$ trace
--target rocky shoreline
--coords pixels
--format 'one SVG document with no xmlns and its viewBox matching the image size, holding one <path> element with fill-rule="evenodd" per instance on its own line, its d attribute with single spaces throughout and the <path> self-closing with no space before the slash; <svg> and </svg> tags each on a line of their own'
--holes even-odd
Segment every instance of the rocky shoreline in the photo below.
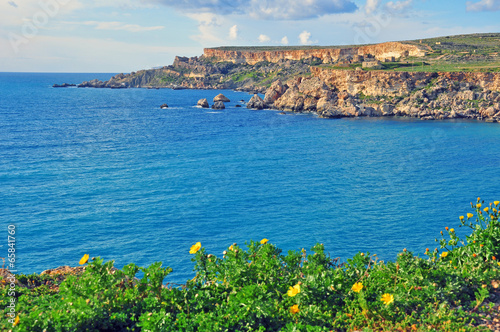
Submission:
<svg viewBox="0 0 500 332">
<path fill-rule="evenodd" d="M 280 110 L 287 112 L 310 112 L 317 113 L 319 117 L 325 118 L 399 116 L 417 118 L 424 120 L 433 120 L 456 119 L 460 118 L 482 120 L 488 122 L 500 122 L 500 93 L 468 83 L 454 81 L 444 77 L 437 77 L 422 87 L 414 87 L 409 93 L 390 95 L 367 96 L 362 92 L 355 94 L 350 94 L 347 90 L 340 91 L 334 87 L 328 86 L 324 81 L 317 77 L 298 77 L 283 83 L 279 81 L 274 82 L 266 92 L 263 107 Z M 403 89 L 408 89 L 406 85 Z M 248 107 L 253 107 L 250 103 Z"/>
<path fill-rule="evenodd" d="M 113 89 L 136 88 L 157 89 L 161 88 L 180 89 L 228 89 L 266 95 L 263 100 L 256 94 L 247 104 L 247 108 L 258 109 L 268 108 L 288 112 L 302 113 L 306 112 L 317 113 L 319 117 L 324 118 L 399 116 L 417 118 L 424 120 L 464 119 L 474 119 L 489 122 L 500 122 L 500 72 L 425 72 L 365 69 L 361 67 L 340 69 L 336 67 L 346 62 L 348 66 L 367 59 L 372 60 L 372 56 L 368 54 L 344 58 L 339 54 L 335 64 L 325 64 L 325 59 L 312 56 L 320 54 L 302 51 L 295 54 L 298 59 L 303 53 L 311 57 L 296 60 L 284 59 L 282 54 L 275 55 L 268 61 L 261 61 L 255 55 L 269 56 L 268 52 L 246 52 L 218 51 L 211 56 L 206 49 L 202 57 L 176 57 L 172 65 L 160 68 L 116 75 L 107 81 L 94 80 L 78 83 L 77 88 L 108 88 Z M 372 47 L 374 55 L 385 56 L 394 51 L 389 43 L 379 50 Z M 400 47 L 399 64 L 403 63 L 405 49 Z M 63 87 L 71 85 L 64 84 L 53 87 Z M 223 105 L 219 103 L 216 107 L 221 109 Z M 327 57 L 328 62 L 333 60 Z"/>
<path fill-rule="evenodd" d="M 294 77 L 284 82 L 279 79 L 273 82 L 267 90 L 253 87 L 236 89 L 240 91 L 247 91 L 256 94 L 247 102 L 247 107 L 253 109 L 273 109 L 296 113 L 315 113 L 321 118 L 326 118 L 398 116 L 416 118 L 423 120 L 472 119 L 490 122 L 500 122 L 500 92 L 487 88 L 491 86 L 498 89 L 498 76 L 491 82 L 476 80 L 474 84 L 464 79 L 456 80 L 458 74 L 440 73 L 408 73 L 402 72 L 392 73 L 382 72 L 378 75 L 371 71 L 369 79 L 361 80 L 356 77 L 357 71 L 338 70 L 340 71 L 328 71 L 333 74 L 329 76 L 322 72 L 313 72 L 313 76 L 304 76 Z M 112 80 L 104 82 L 94 80 L 77 85 L 80 87 L 109 88 L 130 88 L 125 83 L 119 84 Z M 260 98 L 257 93 L 265 93 L 265 99 Z M 394 78 L 394 74 L 398 74 L 398 79 Z M 222 104 L 215 107 L 221 109 Z M 337 78 L 341 74 L 343 79 Z"/>
</svg>

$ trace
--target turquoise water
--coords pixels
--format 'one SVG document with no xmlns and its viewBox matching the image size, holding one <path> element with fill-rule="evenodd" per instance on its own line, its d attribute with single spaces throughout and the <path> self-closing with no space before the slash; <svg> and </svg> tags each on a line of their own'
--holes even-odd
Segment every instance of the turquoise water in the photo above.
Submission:
<svg viewBox="0 0 500 332">
<path fill-rule="evenodd" d="M 0 73 L 0 218 L 6 239 L 8 224 L 17 225 L 17 269 L 25 274 L 65 265 L 76 265 L 84 253 L 115 260 L 118 267 L 133 262 L 144 266 L 158 260 L 175 269 L 168 281 L 182 282 L 193 276 L 189 247 L 199 240 L 209 253 L 220 255 L 230 244 L 266 238 L 285 250 L 308 249 L 319 241 L 333 257 L 349 258 L 358 251 L 374 253 L 384 259 L 391 259 L 405 247 L 418 253 L 436 246 L 434 239 L 445 226 L 458 228 L 458 216 L 469 212 L 469 202 L 480 196 L 489 201 L 499 200 L 500 125 L 466 121 L 425 121 L 392 118 L 320 119 L 312 115 L 282 115 L 273 110 L 256 111 L 235 107 L 241 99 L 248 101 L 251 95 L 229 91 L 189 90 L 104 89 L 50 88 L 53 83 L 76 83 L 95 78 L 108 79 L 112 74 L 26 74 Z M 193 107 L 199 98 L 211 99 L 221 91 L 232 100 L 225 110 L 217 111 Z M 168 102 L 170 109 L 160 110 L 158 106 Z M 8 243 L 0 243 L 4 257 Z"/>
</svg>

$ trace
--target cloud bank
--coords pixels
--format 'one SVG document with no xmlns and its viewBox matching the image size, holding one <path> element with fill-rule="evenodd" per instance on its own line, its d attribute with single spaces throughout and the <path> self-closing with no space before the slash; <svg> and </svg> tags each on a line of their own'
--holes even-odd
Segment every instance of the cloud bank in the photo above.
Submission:
<svg viewBox="0 0 500 332">
<path fill-rule="evenodd" d="M 486 11 L 496 11 L 500 10 L 500 0 L 482 0 L 478 2 L 467 1 L 466 5 L 467 11 L 477 12 Z"/>
<path fill-rule="evenodd" d="M 350 0 L 309 0 L 299 1 L 277 0 L 232 0 L 234 1 L 221 0 L 143 0 L 146 2 L 160 4 L 178 9 L 178 10 L 188 12 L 206 12 L 223 15 L 236 14 L 240 14 L 249 15 L 254 18 L 260 19 L 277 20 L 292 20 L 316 18 L 327 14 L 344 13 L 354 12 L 358 8 L 354 2 Z"/>
<path fill-rule="evenodd" d="M 154 26 L 146 27 L 134 24 L 128 24 L 120 22 L 108 22 L 88 21 L 83 22 L 84 25 L 95 26 L 95 29 L 100 30 L 112 30 L 119 31 L 119 30 L 131 32 L 140 32 L 160 30 L 164 29 L 164 26 Z"/>
</svg>

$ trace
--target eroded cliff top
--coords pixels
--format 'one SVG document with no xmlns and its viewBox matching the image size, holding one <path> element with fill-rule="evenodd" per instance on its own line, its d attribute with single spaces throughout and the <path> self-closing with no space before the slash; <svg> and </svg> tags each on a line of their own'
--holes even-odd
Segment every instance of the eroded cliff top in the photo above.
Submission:
<svg viewBox="0 0 500 332">
<path fill-rule="evenodd" d="M 319 64 L 330 65 L 352 69 L 357 66 L 350 66 L 356 63 L 369 62 L 370 58 L 383 63 L 392 62 L 400 62 L 392 66 L 382 66 L 376 63 L 367 63 L 366 68 L 390 70 L 400 68 L 413 71 L 418 65 L 422 65 L 421 71 L 499 71 L 500 65 L 500 33 L 484 33 L 480 34 L 457 35 L 405 41 L 387 42 L 378 44 L 360 45 L 306 46 L 248 46 L 208 48 L 204 50 L 204 57 L 215 62 L 227 62 L 253 64 L 264 62 L 299 61 L 305 59 L 313 59 Z M 411 64 L 410 68 L 404 65 L 406 63 Z"/>
<path fill-rule="evenodd" d="M 470 52 L 476 50 L 476 52 L 498 52 L 500 49 L 500 33 L 480 33 L 476 34 L 471 34 L 448 36 L 436 37 L 423 39 L 400 41 L 392 41 L 399 43 L 413 45 L 417 45 L 430 48 L 433 50 L 452 51 L 466 51 Z M 209 48 L 208 49 L 226 51 L 253 52 L 274 51 L 316 50 L 351 48 L 357 48 L 365 46 L 372 46 L 386 43 L 380 43 L 376 44 L 344 45 L 334 45 L 322 46 L 318 45 L 296 46 L 224 46 Z"/>
</svg>

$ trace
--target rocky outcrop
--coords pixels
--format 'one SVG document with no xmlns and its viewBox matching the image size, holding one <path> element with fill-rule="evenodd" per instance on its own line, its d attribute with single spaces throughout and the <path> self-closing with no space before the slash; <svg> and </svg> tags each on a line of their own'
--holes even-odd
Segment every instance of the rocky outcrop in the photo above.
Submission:
<svg viewBox="0 0 500 332">
<path fill-rule="evenodd" d="M 230 102 L 230 101 L 227 97 L 222 94 L 219 94 L 213 98 L 213 102 Z"/>
<path fill-rule="evenodd" d="M 78 88 L 87 88 L 85 87 L 94 88 L 110 88 L 115 89 L 122 88 L 126 88 L 128 87 L 125 83 L 112 81 L 107 81 L 103 82 L 97 79 L 94 79 L 94 80 L 82 82 L 82 83 L 77 85 Z"/>
<path fill-rule="evenodd" d="M 77 85 L 75 84 L 64 83 L 62 84 L 53 84 L 53 87 L 56 88 L 60 88 L 73 87 Z"/>
<path fill-rule="evenodd" d="M 163 109 L 167 109 L 168 107 L 169 106 L 165 103 L 161 105 L 160 108 Z"/>
<path fill-rule="evenodd" d="M 219 109 L 217 110 L 225 109 L 225 105 L 223 101 L 217 101 L 212 105 L 212 109 Z"/>
<path fill-rule="evenodd" d="M 263 109 L 265 108 L 265 104 L 264 101 L 259 95 L 255 94 L 254 94 L 247 104 L 247 108 L 252 109 Z"/>
<path fill-rule="evenodd" d="M 331 63 L 349 57 L 369 55 L 381 60 L 392 57 L 397 59 L 402 57 L 411 56 L 425 56 L 426 50 L 420 46 L 396 42 L 385 43 L 355 47 L 320 47 L 316 48 L 312 47 L 306 48 L 283 47 L 276 50 L 262 50 L 257 47 L 248 49 L 241 49 L 228 47 L 214 48 L 208 48 L 204 49 L 203 57 L 209 59 L 220 62 L 230 62 L 238 64 L 244 63 L 253 65 L 259 62 L 272 62 L 276 63 L 285 60 L 292 60 L 296 61 L 313 58 L 318 59 L 324 63 Z"/>
<path fill-rule="evenodd" d="M 286 84 L 288 87 L 284 93 L 274 102 L 274 107 L 281 110 L 300 112 L 304 112 L 315 111 L 318 101 L 323 98 L 327 100 L 335 100 L 336 94 L 322 81 L 318 78 L 310 78 L 306 79 L 300 78 L 289 80 Z M 271 95 L 274 93 L 273 86 L 269 90 Z"/>
<path fill-rule="evenodd" d="M 281 97 L 286 91 L 288 88 L 288 86 L 282 84 L 281 80 L 278 79 L 278 80 L 272 83 L 269 89 L 265 92 L 265 96 L 264 101 L 265 105 L 273 105 L 275 101 Z"/>
<path fill-rule="evenodd" d="M 208 100 L 205 97 L 204 99 L 200 99 L 197 103 L 197 105 L 203 108 L 208 108 L 209 106 Z"/>
<path fill-rule="evenodd" d="M 270 97 L 268 107 L 291 112 L 314 112 L 323 118 L 396 116 L 413 117 L 425 120 L 436 120 L 460 118 L 478 119 L 490 122 L 500 122 L 500 93 L 481 86 L 495 86 L 497 76 L 469 73 L 462 75 L 458 73 L 416 73 L 374 72 L 367 76 L 367 81 L 357 81 L 356 76 L 357 72 L 340 70 L 331 72 L 335 75 L 325 77 L 323 71 L 317 76 L 302 78 L 297 78 L 287 81 L 284 85 L 280 82 L 273 83 L 266 93 L 266 96 L 274 96 L 274 103 Z M 467 83 L 466 81 L 476 79 L 476 84 Z M 375 83 L 369 80 L 377 80 L 376 86 L 370 85 Z"/>
<path fill-rule="evenodd" d="M 339 70 L 317 67 L 311 67 L 311 72 L 314 77 L 318 77 L 330 86 L 333 86 L 340 91 L 344 90 L 351 94 L 362 93 L 366 95 L 377 96 L 401 96 L 408 95 L 413 90 L 422 88 L 432 83 L 433 80 L 442 79 L 450 81 L 473 84 L 479 87 L 495 91 L 500 91 L 500 73 L 462 72 L 410 72 L 388 71 L 363 71 Z"/>
</svg>

